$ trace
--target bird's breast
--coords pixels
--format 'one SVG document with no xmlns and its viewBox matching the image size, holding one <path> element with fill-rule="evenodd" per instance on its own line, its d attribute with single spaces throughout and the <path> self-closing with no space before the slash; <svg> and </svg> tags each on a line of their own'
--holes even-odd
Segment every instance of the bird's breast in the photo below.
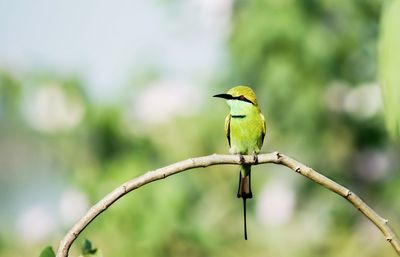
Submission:
<svg viewBox="0 0 400 257">
<path fill-rule="evenodd" d="M 230 124 L 230 131 L 231 147 L 230 152 L 234 154 L 249 154 L 255 152 L 259 152 L 262 145 L 262 141 L 263 125 L 262 121 L 259 117 L 259 115 L 245 115 L 244 117 L 240 117 L 234 118 L 232 114 Z"/>
</svg>

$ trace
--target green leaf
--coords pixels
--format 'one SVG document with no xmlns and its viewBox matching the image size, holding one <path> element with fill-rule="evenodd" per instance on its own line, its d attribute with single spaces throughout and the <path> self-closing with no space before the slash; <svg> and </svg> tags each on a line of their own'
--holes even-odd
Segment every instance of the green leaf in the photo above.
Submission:
<svg viewBox="0 0 400 257">
<path fill-rule="evenodd" d="M 83 254 L 78 257 L 103 257 L 103 255 L 101 251 L 101 250 L 98 249 L 95 253 Z"/>
<path fill-rule="evenodd" d="M 393 138 L 400 138 L 400 74 L 399 70 L 400 64 L 400 51 L 398 47 L 400 44 L 400 35 L 398 31 L 400 24 L 400 0 L 392 0 L 386 2 L 385 8 L 383 10 L 382 17 L 381 30 L 379 44 L 379 75 L 384 103 L 387 128 Z"/>
<path fill-rule="evenodd" d="M 85 239 L 82 245 L 82 246 L 81 250 L 83 255 L 94 254 L 96 253 L 97 249 L 95 248 L 93 248 L 91 241 L 87 239 Z"/>
<path fill-rule="evenodd" d="M 47 247 L 43 249 L 40 255 L 40 257 L 55 257 L 55 253 L 52 247 L 51 246 L 47 246 Z"/>
</svg>

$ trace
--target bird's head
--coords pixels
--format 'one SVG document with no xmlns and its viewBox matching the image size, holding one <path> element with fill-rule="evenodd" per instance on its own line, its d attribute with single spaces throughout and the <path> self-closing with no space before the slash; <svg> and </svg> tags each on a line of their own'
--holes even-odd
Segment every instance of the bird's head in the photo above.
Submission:
<svg viewBox="0 0 400 257">
<path fill-rule="evenodd" d="M 254 92 L 250 87 L 246 86 L 236 86 L 232 88 L 227 92 L 227 93 L 214 95 L 214 97 L 217 97 L 221 98 L 226 99 L 228 104 L 231 108 L 231 112 L 243 112 L 245 108 L 246 109 L 254 107 L 258 107 L 256 99 L 256 96 Z"/>
<path fill-rule="evenodd" d="M 246 86 L 236 86 L 232 88 L 226 92 L 228 93 L 214 95 L 213 97 L 217 97 L 222 98 L 228 100 L 236 100 L 251 103 L 249 104 L 257 105 L 256 96 L 254 92 L 250 87 Z"/>
</svg>

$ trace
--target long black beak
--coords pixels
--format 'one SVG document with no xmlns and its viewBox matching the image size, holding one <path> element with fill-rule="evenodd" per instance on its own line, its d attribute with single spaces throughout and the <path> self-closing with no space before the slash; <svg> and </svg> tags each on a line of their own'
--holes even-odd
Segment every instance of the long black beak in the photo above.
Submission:
<svg viewBox="0 0 400 257">
<path fill-rule="evenodd" d="M 225 99 L 233 99 L 233 96 L 229 94 L 216 94 L 218 95 L 214 95 L 213 97 L 217 97 Z"/>
</svg>

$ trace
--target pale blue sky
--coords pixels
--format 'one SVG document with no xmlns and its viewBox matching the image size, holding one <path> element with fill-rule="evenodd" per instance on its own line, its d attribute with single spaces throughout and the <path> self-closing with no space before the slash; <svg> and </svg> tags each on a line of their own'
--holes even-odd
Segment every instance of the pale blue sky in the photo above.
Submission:
<svg viewBox="0 0 400 257">
<path fill-rule="evenodd" d="M 227 34 L 231 0 L 216 1 L 206 0 L 174 1 L 173 7 L 165 1 L 155 0 L 141 1 L 117 0 L 119 1 L 77 0 L 62 1 L 42 0 L 16 0 L 10 1 L 0 0 L 0 67 L 18 74 L 19 73 L 37 69 L 55 71 L 63 74 L 76 73 L 86 81 L 92 96 L 101 99 L 105 99 L 115 96 L 137 72 L 152 66 L 173 77 L 179 77 L 186 80 L 210 76 L 222 62 L 224 57 L 224 43 Z"/>
</svg>

